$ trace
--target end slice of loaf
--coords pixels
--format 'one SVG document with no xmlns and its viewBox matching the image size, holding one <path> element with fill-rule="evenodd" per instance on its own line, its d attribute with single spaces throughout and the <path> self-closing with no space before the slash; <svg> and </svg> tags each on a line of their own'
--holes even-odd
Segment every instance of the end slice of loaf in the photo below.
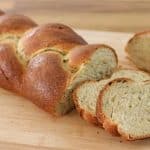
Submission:
<svg viewBox="0 0 150 150">
<path fill-rule="evenodd" d="M 136 82 L 126 78 L 118 78 L 108 83 L 100 94 L 99 97 L 97 104 L 97 117 L 98 119 L 102 124 L 105 130 L 109 132 L 113 135 L 119 135 L 124 138 L 128 140 L 132 140 L 148 138 L 150 137 L 150 81 L 144 82 Z"/>
<path fill-rule="evenodd" d="M 144 81 L 146 80 L 150 80 L 150 78 L 149 74 L 146 73 L 141 71 L 136 70 L 122 69 L 118 69 L 111 77 L 111 78 L 103 80 L 97 81 L 99 82 L 93 81 L 87 81 L 79 85 L 76 89 L 73 94 L 73 96 L 76 106 L 77 109 L 80 114 L 81 117 L 85 120 L 91 123 L 98 124 L 97 118 L 96 115 L 96 105 L 98 97 L 98 96 L 100 92 L 108 82 L 112 81 L 113 79 L 120 78 L 124 77 L 129 78 L 138 82 Z"/>
<path fill-rule="evenodd" d="M 133 36 L 129 41 L 127 44 L 126 49 L 126 51 L 130 60 L 139 68 L 146 71 L 150 72 L 150 31 L 145 32 L 139 33 L 138 33 Z"/>
</svg>

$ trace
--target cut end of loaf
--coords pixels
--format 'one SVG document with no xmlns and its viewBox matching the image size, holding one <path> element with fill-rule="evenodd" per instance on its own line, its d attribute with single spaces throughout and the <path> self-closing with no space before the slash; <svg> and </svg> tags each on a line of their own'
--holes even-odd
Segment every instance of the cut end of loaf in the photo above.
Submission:
<svg viewBox="0 0 150 150">
<path fill-rule="evenodd" d="M 149 66 L 150 60 L 150 31 L 145 32 L 139 33 L 135 35 L 131 38 L 127 44 L 126 49 L 126 51 L 130 60 L 139 68 L 144 70 L 150 72 L 150 64 Z"/>
<path fill-rule="evenodd" d="M 111 131 L 115 131 L 123 137 L 128 140 L 130 140 L 141 139 L 150 137 L 150 105 L 149 107 L 150 99 L 150 84 L 146 84 L 143 82 L 138 83 L 133 81 L 129 81 L 128 79 L 121 79 L 121 78 L 113 81 L 107 84 L 101 93 L 97 104 L 97 114 L 98 120 L 102 123 L 104 128 L 112 134 L 114 133 Z"/>
</svg>

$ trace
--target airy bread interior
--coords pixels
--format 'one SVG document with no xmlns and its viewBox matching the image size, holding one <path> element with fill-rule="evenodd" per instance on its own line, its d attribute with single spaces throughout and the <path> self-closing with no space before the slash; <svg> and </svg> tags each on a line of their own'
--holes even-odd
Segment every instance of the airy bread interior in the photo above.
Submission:
<svg viewBox="0 0 150 150">
<path fill-rule="evenodd" d="M 75 92 L 79 107 L 94 116 L 96 115 L 96 105 L 98 97 L 98 96 L 100 92 L 107 83 L 114 79 L 122 77 L 127 77 L 134 80 L 139 82 L 141 81 L 150 80 L 150 76 L 147 74 L 141 71 L 131 70 L 126 69 L 122 69 L 117 71 L 108 79 L 98 81 L 100 82 L 95 82 L 91 81 L 86 82 L 79 86 Z"/>
<path fill-rule="evenodd" d="M 107 48 L 100 48 L 96 50 L 88 62 L 87 62 L 81 66 L 79 71 L 77 73 L 74 78 L 73 77 L 74 82 L 81 82 L 87 80 L 99 80 L 105 78 L 106 76 L 110 76 L 116 67 L 117 65 L 116 57 L 114 53 L 111 49 Z"/>
<path fill-rule="evenodd" d="M 148 137 L 150 137 L 150 82 L 148 83 L 133 82 L 129 81 L 127 82 L 123 82 L 119 81 L 121 82 L 115 82 L 110 85 L 109 84 L 107 89 L 102 92 L 101 103 L 101 113 L 103 113 L 105 117 L 104 122 L 107 117 L 108 120 L 117 126 L 117 129 L 119 133 L 120 134 L 124 137 L 130 140 L 138 139 Z M 109 126 L 109 123 L 106 125 Z"/>
</svg>

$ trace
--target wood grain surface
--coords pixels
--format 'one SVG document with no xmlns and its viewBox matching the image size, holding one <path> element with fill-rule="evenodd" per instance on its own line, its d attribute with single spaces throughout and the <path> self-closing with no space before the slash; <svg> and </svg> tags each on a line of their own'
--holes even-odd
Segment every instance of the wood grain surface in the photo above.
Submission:
<svg viewBox="0 0 150 150">
<path fill-rule="evenodd" d="M 87 29 L 102 30 L 117 31 L 134 32 L 146 30 L 150 29 L 150 0 L 0 0 L 0 4 L 1 8 L 10 12 L 22 13 L 30 16 L 40 23 L 53 22 L 61 22 L 72 26 L 76 28 Z"/>
<path fill-rule="evenodd" d="M 102 129 L 92 125 L 88 123 L 81 119 L 75 110 L 69 114 L 63 117 L 59 118 L 53 118 L 47 113 L 43 111 L 29 101 L 28 100 L 6 91 L 0 88 L 0 150 L 51 150 L 49 149 L 56 150 L 109 150 L 107 149 L 116 150 L 150 150 L 150 139 L 142 140 L 131 142 L 124 141 L 118 137 L 113 137 L 107 133 Z M 89 43 L 105 43 L 110 45 L 116 49 L 120 61 L 120 65 L 132 67 L 128 61 L 125 55 L 124 51 L 124 47 L 127 41 L 133 34 L 127 34 L 112 32 L 93 32 L 82 30 L 78 30 L 78 33 L 84 37 Z"/>
</svg>

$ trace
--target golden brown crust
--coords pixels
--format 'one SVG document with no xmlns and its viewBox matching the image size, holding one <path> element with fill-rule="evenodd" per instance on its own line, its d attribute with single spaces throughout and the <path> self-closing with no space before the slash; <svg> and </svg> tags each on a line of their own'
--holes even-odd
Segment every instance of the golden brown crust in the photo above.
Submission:
<svg viewBox="0 0 150 150">
<path fill-rule="evenodd" d="M 54 116 L 63 115 L 58 113 L 60 111 L 55 109 L 57 109 L 57 104 L 59 104 L 63 98 L 66 89 L 68 85 L 68 83 L 70 79 L 70 73 L 69 73 L 63 68 L 62 59 L 59 53 L 53 52 L 46 52 L 36 56 L 32 59 L 30 61 L 27 67 L 24 71 L 22 67 L 22 66 L 18 60 L 14 52 L 15 51 L 13 47 L 10 46 L 12 45 L 6 44 L 0 44 L 0 87 L 18 93 L 18 94 L 28 98 L 40 107 L 49 112 Z"/>
<path fill-rule="evenodd" d="M 29 18 L 23 15 L 11 14 L 5 14 L 1 16 L 0 19 L 0 34 L 11 34 L 20 35 L 24 33 L 24 32 L 32 27 L 35 27 L 36 25 L 36 23 Z"/>
<path fill-rule="evenodd" d="M 47 52 L 36 56 L 32 59 L 30 61 L 27 67 L 26 72 L 24 75 L 23 88 L 23 95 L 31 100 L 36 104 L 45 110 L 49 112 L 54 115 L 60 115 L 62 114 L 57 114 L 56 105 L 62 100 L 64 92 L 65 92 L 70 76 L 68 72 L 64 70 L 63 66 L 62 65 L 61 58 L 59 53 L 51 52 Z"/>
<path fill-rule="evenodd" d="M 76 47 L 72 49 L 68 55 L 69 61 L 69 65 L 72 67 L 79 67 L 81 64 L 86 62 L 97 49 L 102 48 L 108 48 L 113 51 L 116 57 L 116 61 L 118 62 L 117 54 L 116 53 L 114 49 L 106 45 L 102 44 L 91 44 L 89 45 L 85 45 Z"/>
<path fill-rule="evenodd" d="M 95 125 L 99 125 L 101 128 L 101 124 L 99 124 L 97 119 L 96 115 L 92 115 L 91 113 L 86 111 L 79 106 L 77 95 L 78 90 L 80 87 L 80 85 L 81 87 L 83 83 L 84 84 L 86 82 L 97 82 L 95 81 L 86 81 L 84 82 L 83 82 L 78 86 L 74 89 L 73 96 L 73 100 L 75 104 L 75 106 L 78 112 L 82 118 L 90 123 L 94 124 Z"/>
<path fill-rule="evenodd" d="M 60 24 L 45 24 L 40 26 L 39 26 L 28 32 L 24 35 L 20 41 L 20 44 L 19 44 L 22 49 L 24 49 L 24 53 L 26 56 L 30 56 L 35 52 L 39 50 L 44 48 L 44 49 L 48 47 L 48 48 L 55 49 L 64 53 L 68 52 L 70 49 L 78 45 L 82 45 L 87 43 L 76 33 L 70 28 L 64 25 Z"/>
<path fill-rule="evenodd" d="M 134 37 L 137 36 L 142 36 L 146 34 L 150 34 L 150 30 L 148 30 L 146 31 L 140 32 L 135 34 Z"/>
<path fill-rule="evenodd" d="M 34 103 L 36 104 L 40 107 L 49 112 L 54 116 L 63 115 L 58 113 L 60 111 L 55 109 L 57 109 L 57 104 L 59 104 L 62 99 L 67 86 L 68 82 L 70 78 L 70 74 L 66 71 L 64 69 L 62 65 L 61 58 L 58 54 L 53 52 L 45 53 L 39 55 L 33 58 L 29 63 L 24 73 L 21 65 L 17 59 L 11 46 L 6 44 L 1 44 L 0 47 L 0 87 L 18 93 L 18 94 L 28 98 Z"/>
<path fill-rule="evenodd" d="M 17 58 L 15 55 L 14 50 L 14 48 L 7 44 L 0 44 L 0 87 L 2 87 L 8 90 L 13 90 L 11 91 L 19 92 L 22 74 L 23 72 L 22 67 Z"/>
</svg>

